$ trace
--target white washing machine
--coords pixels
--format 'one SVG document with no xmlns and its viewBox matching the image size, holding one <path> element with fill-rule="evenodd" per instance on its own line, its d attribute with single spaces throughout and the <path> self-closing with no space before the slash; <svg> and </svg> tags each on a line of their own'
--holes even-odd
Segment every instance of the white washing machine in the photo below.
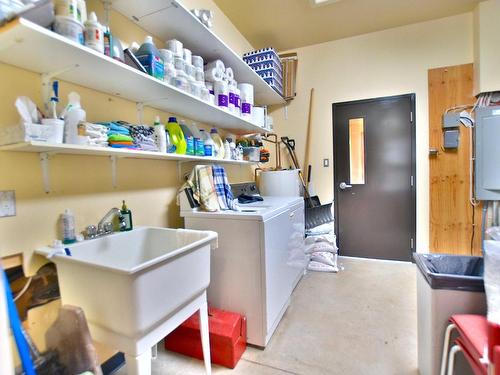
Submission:
<svg viewBox="0 0 500 375">
<path fill-rule="evenodd" d="M 264 197 L 262 202 L 239 205 L 243 211 L 203 212 L 181 203 L 181 215 L 185 221 L 185 228 L 214 231 L 218 233 L 218 248 L 211 254 L 211 279 L 208 291 L 208 303 L 215 307 L 241 313 L 247 318 L 247 342 L 256 346 L 265 347 L 279 323 L 290 302 L 291 294 L 304 273 L 306 262 L 304 251 L 304 202 L 302 197 Z M 240 192 L 255 193 L 257 189 L 254 183 L 238 184 L 235 196 Z"/>
</svg>

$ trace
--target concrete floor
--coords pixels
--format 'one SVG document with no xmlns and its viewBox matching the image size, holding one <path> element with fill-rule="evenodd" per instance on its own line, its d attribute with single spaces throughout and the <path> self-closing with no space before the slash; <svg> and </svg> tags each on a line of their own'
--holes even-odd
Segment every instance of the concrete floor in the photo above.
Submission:
<svg viewBox="0 0 500 375">
<path fill-rule="evenodd" d="M 381 375 L 418 375 L 417 364 L 416 291 L 416 265 L 409 263 L 343 258 L 339 259 L 346 269 L 338 274 L 308 273 L 299 284 L 293 295 L 291 304 L 267 347 L 264 351 L 249 346 L 234 371 L 213 365 L 213 374 L 233 374 L 274 375 L 293 374 L 310 375 L 314 374 Z M 203 365 L 201 361 L 159 350 L 158 358 L 153 361 L 153 374 L 191 375 L 204 374 Z M 121 368 L 118 374 L 125 375 L 127 369 Z"/>
</svg>

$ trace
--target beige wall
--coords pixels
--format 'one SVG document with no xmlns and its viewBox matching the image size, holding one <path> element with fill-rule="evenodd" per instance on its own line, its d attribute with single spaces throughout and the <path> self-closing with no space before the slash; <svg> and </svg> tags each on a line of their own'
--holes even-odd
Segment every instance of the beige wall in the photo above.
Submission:
<svg viewBox="0 0 500 375">
<path fill-rule="evenodd" d="M 428 243 L 429 188 L 428 169 L 428 104 L 427 69 L 436 67 L 473 62 L 473 40 L 472 13 L 442 19 L 406 26 L 306 47 L 298 49 L 297 98 L 290 103 L 288 110 L 288 120 L 284 120 L 284 109 L 275 109 L 272 114 L 277 132 L 297 140 L 299 159 L 303 160 L 310 88 L 315 87 L 315 102 L 313 106 L 312 127 L 311 162 L 313 166 L 313 180 L 316 192 L 320 195 L 322 203 L 333 200 L 333 168 L 322 168 L 322 159 L 327 158 L 332 159 L 332 103 L 401 94 L 416 93 L 417 159 L 417 250 L 423 252 L 427 251 Z"/>
<path fill-rule="evenodd" d="M 496 91 L 500 90 L 500 75 L 498 71 L 500 60 L 500 50 L 498 47 L 500 44 L 500 25 L 499 21 L 500 7 L 500 1 L 497 0 L 481 1 L 476 7 L 474 14 L 474 92 L 475 96 L 480 93 Z"/>
<path fill-rule="evenodd" d="M 28 153 L 0 152 L 0 190 L 15 190 L 17 202 L 17 216 L 9 218 L 0 218 L 0 256 L 23 252 L 28 262 L 33 249 L 51 243 L 59 234 L 57 222 L 59 214 L 66 208 L 74 210 L 78 230 L 83 230 L 85 226 L 96 222 L 112 207 L 120 205 L 122 199 L 126 199 L 132 212 L 135 225 L 146 225 L 178 227 L 183 225 L 174 199 L 181 182 L 178 178 L 177 162 L 152 160 L 122 159 L 118 160 L 118 189 L 112 189 L 109 159 L 102 157 L 56 155 L 51 158 L 50 171 L 52 190 L 50 194 L 44 194 L 42 187 L 41 172 L 37 154 Z M 0 126 L 16 125 L 18 117 L 13 104 L 16 97 L 22 95 L 30 96 L 42 109 L 40 75 L 0 63 L 0 81 L 2 85 L 0 92 L 0 102 L 2 106 L 0 113 Z M 81 94 L 83 107 L 87 110 L 88 121 L 104 121 L 116 119 L 137 122 L 135 103 L 61 81 L 60 95 L 65 105 L 68 92 L 75 90 Z M 249 44 L 211 0 L 186 0 L 187 6 L 213 8 L 215 13 L 215 32 L 239 53 L 252 49 Z M 113 13 L 111 19 L 112 32 L 127 44 L 135 40 L 141 43 L 147 33 L 119 14 Z M 231 181 L 249 180 L 252 175 L 250 167 L 227 167 Z M 145 121 L 150 124 L 158 113 L 164 122 L 169 114 L 146 108 Z M 91 0 L 86 2 L 89 10 L 99 10 L 97 17 L 101 17 L 101 1 Z"/>
</svg>

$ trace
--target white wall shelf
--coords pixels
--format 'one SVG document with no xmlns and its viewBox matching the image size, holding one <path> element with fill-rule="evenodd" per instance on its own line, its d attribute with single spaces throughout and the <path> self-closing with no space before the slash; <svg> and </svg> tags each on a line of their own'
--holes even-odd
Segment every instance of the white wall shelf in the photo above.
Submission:
<svg viewBox="0 0 500 375">
<path fill-rule="evenodd" d="M 111 7 L 151 34 L 159 38 L 164 42 L 170 39 L 176 39 L 180 41 L 196 55 L 201 55 L 206 63 L 220 58 L 225 64 L 233 69 L 237 82 L 253 83 L 255 103 L 261 105 L 283 104 L 287 102 L 254 71 L 222 40 L 203 24 L 186 8 L 176 0 L 145 0 L 141 1 L 119 0 L 113 0 Z"/>
<path fill-rule="evenodd" d="M 50 193 L 49 161 L 52 156 L 60 154 L 75 155 L 82 155 L 108 157 L 111 162 L 111 169 L 112 183 L 113 187 L 117 187 L 116 178 L 117 159 L 131 158 L 138 159 L 148 159 L 172 161 L 178 162 L 178 172 L 180 178 L 180 166 L 181 162 L 194 162 L 224 164 L 243 165 L 252 165 L 257 163 L 255 162 L 230 160 L 220 159 L 212 157 L 205 157 L 177 154 L 169 154 L 156 152 L 136 150 L 116 149 L 109 147 L 104 147 L 86 146 L 70 144 L 50 144 L 43 142 L 32 141 L 0 146 L 0 151 L 39 153 L 41 166 L 44 189 L 46 193 Z"/>
<path fill-rule="evenodd" d="M 7 24 L 0 28 L 0 62 L 15 66 L 47 76 L 55 76 L 59 79 L 113 95 L 197 121 L 228 130 L 236 134 L 253 133 L 263 133 L 265 130 L 251 122 L 223 110 L 202 100 L 154 78 L 131 67 L 88 48 L 24 19 L 20 18 Z"/>
</svg>

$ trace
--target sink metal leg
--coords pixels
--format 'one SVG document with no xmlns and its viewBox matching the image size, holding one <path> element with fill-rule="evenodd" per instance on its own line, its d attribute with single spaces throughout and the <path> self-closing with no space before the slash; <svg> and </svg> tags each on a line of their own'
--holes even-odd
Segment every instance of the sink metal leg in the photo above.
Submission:
<svg viewBox="0 0 500 375">
<path fill-rule="evenodd" d="M 211 364 L 210 351 L 209 336 L 208 313 L 207 303 L 205 302 L 200 308 L 199 312 L 200 320 L 200 329 L 202 345 L 203 355 L 206 373 L 207 375 L 211 375 Z"/>
<path fill-rule="evenodd" d="M 127 375 L 151 375 L 151 350 L 146 350 L 144 353 L 138 356 L 133 356 L 125 354 L 125 358 L 127 369 Z"/>
</svg>

